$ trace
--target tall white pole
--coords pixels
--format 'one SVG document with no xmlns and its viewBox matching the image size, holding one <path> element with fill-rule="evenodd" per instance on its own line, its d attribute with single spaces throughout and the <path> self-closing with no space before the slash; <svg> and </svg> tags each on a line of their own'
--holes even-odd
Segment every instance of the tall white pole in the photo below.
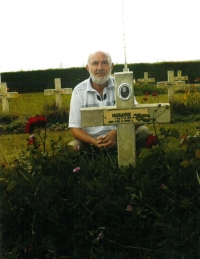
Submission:
<svg viewBox="0 0 200 259">
<path fill-rule="evenodd" d="M 125 32 L 124 17 L 124 12 L 123 8 L 124 10 L 123 5 L 123 0 L 122 1 L 122 17 L 123 29 L 123 33 L 124 47 L 124 70 L 122 71 L 129 71 L 128 67 L 127 66 L 126 51 L 126 47 Z"/>
</svg>

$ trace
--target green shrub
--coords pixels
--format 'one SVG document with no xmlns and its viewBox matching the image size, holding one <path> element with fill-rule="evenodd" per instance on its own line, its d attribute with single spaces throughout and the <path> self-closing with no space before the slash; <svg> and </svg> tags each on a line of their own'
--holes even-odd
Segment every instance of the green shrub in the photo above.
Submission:
<svg viewBox="0 0 200 259">
<path fill-rule="evenodd" d="M 11 121 L 18 119 L 19 117 L 19 115 L 15 115 L 11 114 L 13 115 L 7 114 L 1 114 L 0 117 L 0 124 L 8 124 L 13 122 Z"/>
<path fill-rule="evenodd" d="M 134 92 L 135 96 L 141 96 L 145 95 L 146 92 L 150 94 L 152 94 L 154 92 L 158 93 L 159 95 L 161 94 L 165 94 L 167 93 L 167 89 L 157 88 L 158 87 L 154 84 L 134 84 Z"/>
<path fill-rule="evenodd" d="M 19 116 L 14 117 L 9 115 L 4 115 L 6 116 L 2 116 L 1 121 L 2 119 L 2 123 L 0 127 L 0 133 L 4 133 L 2 134 L 9 133 L 24 133 L 24 126 L 27 118 Z"/>
<path fill-rule="evenodd" d="M 200 112 L 200 96 L 199 87 L 195 86 L 196 85 L 192 85 L 187 87 L 183 90 L 186 91 L 178 97 L 176 97 L 175 102 L 173 105 L 174 107 L 173 111 L 177 113 L 183 113 L 184 115 L 190 113 L 195 114 L 199 114 Z M 182 111 L 181 112 L 178 108 L 182 107 Z"/>
<path fill-rule="evenodd" d="M 69 113 L 69 109 L 61 109 L 54 103 L 52 104 L 48 104 L 44 105 L 44 109 L 43 112 L 48 122 L 48 127 L 51 129 L 60 128 L 67 129 L 68 125 Z M 24 125 L 25 125 L 27 118 L 28 120 L 27 116 L 23 115 L 4 114 L 0 116 L 0 133 L 16 133 L 14 134 L 24 133 L 25 131 Z"/>
<path fill-rule="evenodd" d="M 52 104 L 46 104 L 44 107 L 44 114 L 50 124 L 61 123 L 68 123 L 69 115 L 69 109 L 60 109 L 57 105 L 56 107 L 56 103 Z"/>
<path fill-rule="evenodd" d="M 5 258 L 70 258 L 79 259 L 98 258 L 123 259 L 144 258 L 153 259 L 198 258 L 198 239 L 200 235 L 198 227 L 200 215 L 199 207 L 200 203 L 199 183 L 197 178 L 200 162 L 197 157 L 189 166 L 180 165 L 184 158 L 185 151 L 176 149 L 171 150 L 166 148 L 166 144 L 173 137 L 179 138 L 177 132 L 170 130 L 166 130 L 162 128 L 159 135 L 159 144 L 152 149 L 143 156 L 139 157 L 136 166 L 118 168 L 116 156 L 105 151 L 98 154 L 80 154 L 70 149 L 70 147 L 59 145 L 52 145 L 52 151 L 46 154 L 40 153 L 33 149 L 31 153 L 30 159 L 22 158 L 9 167 L 2 164 L 1 169 L 1 211 L 3 215 L 3 245 Z"/>
</svg>

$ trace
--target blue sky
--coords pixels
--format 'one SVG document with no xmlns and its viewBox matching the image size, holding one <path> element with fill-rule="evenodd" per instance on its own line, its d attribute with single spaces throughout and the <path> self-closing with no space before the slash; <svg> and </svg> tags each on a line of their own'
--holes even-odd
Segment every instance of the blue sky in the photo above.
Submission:
<svg viewBox="0 0 200 259">
<path fill-rule="evenodd" d="M 199 0 L 102 0 L 100 1 L 90 0 L 0 0 L 0 72 L 35 70 L 42 69 L 57 68 L 80 67 L 86 65 L 88 55 L 91 51 L 98 50 L 104 50 L 110 52 L 115 64 L 124 63 L 124 45 L 126 48 L 126 55 L 127 63 L 174 61 L 200 60 L 199 41 Z"/>
</svg>

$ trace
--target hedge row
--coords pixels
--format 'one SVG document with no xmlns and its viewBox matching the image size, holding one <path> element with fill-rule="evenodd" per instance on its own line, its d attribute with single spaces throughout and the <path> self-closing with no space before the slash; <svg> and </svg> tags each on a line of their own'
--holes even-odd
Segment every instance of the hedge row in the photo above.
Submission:
<svg viewBox="0 0 200 259">
<path fill-rule="evenodd" d="M 2 73 L 2 82 L 6 82 L 8 87 L 12 91 L 17 91 L 21 93 L 34 92 L 42 92 L 46 89 L 50 88 L 54 88 L 54 78 L 61 78 L 62 87 L 65 88 L 66 87 L 73 88 L 80 82 L 88 77 L 88 72 L 83 66 L 78 68 L 58 69 L 53 69 L 32 71 L 28 71 L 10 72 Z M 167 80 L 167 71 L 174 70 L 176 76 L 178 70 L 182 70 L 182 74 L 188 76 L 189 80 L 188 79 L 189 83 L 194 83 L 197 78 L 200 78 L 200 61 L 190 61 L 186 62 L 173 62 L 151 63 L 145 63 L 129 64 L 128 66 L 130 71 L 133 71 L 135 79 L 143 78 L 144 72 L 148 72 L 149 76 L 155 78 L 155 82 Z M 122 71 L 124 66 L 121 64 L 116 64 L 113 70 L 113 73 Z"/>
</svg>

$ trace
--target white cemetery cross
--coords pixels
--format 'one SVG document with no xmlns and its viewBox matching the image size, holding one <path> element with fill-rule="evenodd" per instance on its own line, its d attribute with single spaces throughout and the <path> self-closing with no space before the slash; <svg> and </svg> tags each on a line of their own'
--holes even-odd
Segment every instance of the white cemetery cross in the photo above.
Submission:
<svg viewBox="0 0 200 259">
<path fill-rule="evenodd" d="M 174 77 L 174 81 L 188 81 L 188 76 L 182 76 L 182 72 L 183 71 L 179 70 L 177 72 L 177 77 Z"/>
<path fill-rule="evenodd" d="M 81 123 L 82 127 L 89 127 L 105 125 L 117 125 L 117 135 L 118 157 L 118 161 L 119 167 L 129 165 L 136 165 L 136 151 L 135 128 L 135 124 L 146 123 L 146 119 L 150 124 L 153 121 L 148 118 L 153 118 L 156 110 L 157 123 L 165 123 L 170 122 L 170 114 L 169 103 L 163 103 L 162 105 L 154 104 L 146 104 L 134 105 L 133 73 L 134 72 L 123 71 L 125 72 L 114 73 L 115 78 L 116 106 L 97 107 L 91 108 L 81 108 Z"/>
<path fill-rule="evenodd" d="M 141 78 L 137 79 L 137 82 L 140 83 L 151 83 L 155 82 L 155 78 L 148 78 L 148 72 L 144 72 L 144 78 Z"/>
<path fill-rule="evenodd" d="M 5 112 L 9 112 L 9 100 L 14 98 L 18 98 L 18 92 L 7 92 L 7 84 L 5 83 L 0 83 L 0 87 L 1 91 L 0 94 L 0 98 L 2 102 L 2 111 Z"/>
<path fill-rule="evenodd" d="M 72 88 L 61 88 L 61 79 L 59 78 L 55 78 L 54 81 L 55 85 L 55 89 L 48 89 L 44 90 L 44 95 L 46 96 L 55 95 L 56 106 L 59 106 L 57 107 L 62 108 L 62 95 L 71 94 L 72 92 Z"/>
<path fill-rule="evenodd" d="M 181 87 L 186 85 L 185 82 L 186 81 L 175 81 L 174 78 L 174 71 L 172 70 L 170 71 L 168 71 L 168 81 L 158 82 L 157 83 L 157 88 L 167 88 L 168 90 L 168 99 L 169 103 L 173 103 L 174 101 L 174 87 L 177 86 Z"/>
</svg>

